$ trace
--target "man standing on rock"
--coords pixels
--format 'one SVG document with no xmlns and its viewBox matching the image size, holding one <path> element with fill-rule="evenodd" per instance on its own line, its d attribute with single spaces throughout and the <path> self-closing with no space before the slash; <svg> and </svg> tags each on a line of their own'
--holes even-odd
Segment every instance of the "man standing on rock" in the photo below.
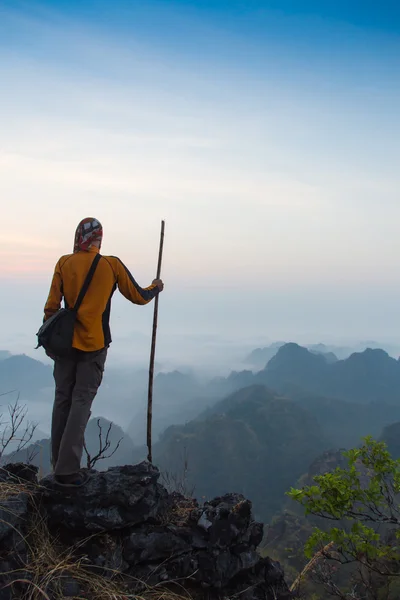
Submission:
<svg viewBox="0 0 400 600">
<path fill-rule="evenodd" d="M 148 288 L 141 288 L 126 267 L 118 258 L 111 256 L 101 256 L 91 281 L 78 312 L 74 332 L 71 355 L 64 357 L 49 356 L 54 360 L 55 398 L 53 409 L 51 436 L 52 463 L 56 482 L 61 486 L 79 487 L 85 484 L 90 475 L 80 468 L 84 442 L 84 434 L 90 414 L 92 404 L 102 380 L 107 353 L 111 340 L 109 323 L 111 299 L 116 288 L 133 304 L 144 305 L 151 301 L 164 287 L 162 280 L 154 280 Z M 103 232 L 100 222 L 94 218 L 86 218 L 77 226 L 73 254 L 62 256 L 56 266 L 45 310 L 45 321 L 59 310 L 63 297 L 66 308 L 74 306 L 93 261 L 100 250 Z"/>
</svg>

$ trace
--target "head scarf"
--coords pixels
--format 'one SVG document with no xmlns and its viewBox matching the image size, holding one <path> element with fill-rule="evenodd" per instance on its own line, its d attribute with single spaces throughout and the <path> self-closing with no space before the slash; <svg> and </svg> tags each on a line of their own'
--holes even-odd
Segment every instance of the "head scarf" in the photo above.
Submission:
<svg viewBox="0 0 400 600">
<path fill-rule="evenodd" d="M 93 242 L 100 242 L 100 245 L 102 240 L 103 232 L 102 226 L 98 220 L 94 218 L 84 218 L 79 224 L 76 230 L 75 236 L 74 247 L 74 253 L 81 251 L 88 251 Z"/>
</svg>

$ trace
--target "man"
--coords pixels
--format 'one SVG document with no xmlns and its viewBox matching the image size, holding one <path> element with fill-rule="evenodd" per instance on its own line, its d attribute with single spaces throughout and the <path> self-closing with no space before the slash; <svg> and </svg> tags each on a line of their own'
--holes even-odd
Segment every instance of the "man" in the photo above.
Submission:
<svg viewBox="0 0 400 600">
<path fill-rule="evenodd" d="M 151 301 L 164 288 L 162 280 L 155 280 L 148 288 L 141 288 L 126 267 L 118 258 L 110 256 L 101 256 L 92 280 L 77 314 L 77 319 L 74 331 L 72 355 L 66 358 L 50 357 L 54 359 L 55 398 L 52 417 L 51 439 L 52 449 L 52 461 L 55 479 L 60 486 L 79 487 L 85 484 L 89 476 L 80 466 L 84 442 L 84 434 L 91 410 L 91 406 L 102 380 L 107 353 L 111 340 L 109 323 L 111 300 L 114 291 L 118 288 L 122 295 L 135 304 L 144 305 Z M 94 258 L 99 252 L 101 246 L 103 231 L 100 222 L 93 218 L 85 218 L 77 227 L 73 254 L 61 257 L 56 266 L 45 310 L 45 321 L 60 309 L 62 298 L 66 307 L 74 306 Z"/>
</svg>

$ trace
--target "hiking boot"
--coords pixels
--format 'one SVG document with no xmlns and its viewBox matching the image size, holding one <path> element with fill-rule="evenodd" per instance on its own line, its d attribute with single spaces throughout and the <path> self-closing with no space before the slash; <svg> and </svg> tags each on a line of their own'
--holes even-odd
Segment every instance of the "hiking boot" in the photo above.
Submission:
<svg viewBox="0 0 400 600">
<path fill-rule="evenodd" d="M 84 486 L 88 481 L 91 475 L 86 471 L 81 471 L 75 474 L 63 476 L 54 476 L 55 483 L 60 486 L 65 487 L 74 488 L 78 488 Z"/>
</svg>

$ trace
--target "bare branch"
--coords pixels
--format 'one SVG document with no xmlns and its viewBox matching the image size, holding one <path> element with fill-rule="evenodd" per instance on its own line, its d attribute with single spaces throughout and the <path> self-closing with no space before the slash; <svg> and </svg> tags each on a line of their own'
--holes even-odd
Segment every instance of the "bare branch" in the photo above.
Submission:
<svg viewBox="0 0 400 600">
<path fill-rule="evenodd" d="M 4 456 L 12 444 L 17 444 L 15 449 L 11 453 L 8 458 L 12 459 L 14 455 L 27 447 L 31 442 L 38 424 L 36 424 L 26 420 L 28 410 L 26 405 L 19 405 L 19 393 L 14 404 L 8 404 L 8 417 L 4 420 L 2 415 L 0 415 L 0 425 L 1 429 L 0 436 L 0 459 Z"/>
<path fill-rule="evenodd" d="M 108 428 L 104 440 L 103 437 L 103 429 L 100 423 L 100 419 L 98 419 L 97 424 L 99 432 L 98 434 L 99 440 L 99 449 L 96 455 L 92 457 L 90 454 L 85 441 L 84 442 L 84 448 L 86 455 L 87 468 L 90 470 L 95 466 L 98 461 L 110 458 L 116 453 L 119 448 L 123 438 L 119 439 L 114 448 L 109 454 L 108 452 L 111 447 L 110 434 L 112 429 L 113 423 L 110 423 Z"/>
<path fill-rule="evenodd" d="M 35 459 L 38 455 L 40 450 L 39 449 L 37 445 L 32 445 L 31 447 L 27 449 L 27 455 L 26 460 L 27 464 L 32 464 Z"/>
</svg>

